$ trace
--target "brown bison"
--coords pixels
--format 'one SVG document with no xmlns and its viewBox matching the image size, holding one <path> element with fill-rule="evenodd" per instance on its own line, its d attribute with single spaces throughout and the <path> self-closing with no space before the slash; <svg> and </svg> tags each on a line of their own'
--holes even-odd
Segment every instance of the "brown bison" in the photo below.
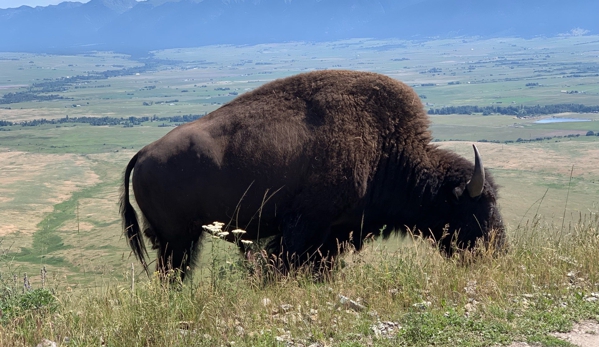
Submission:
<svg viewBox="0 0 599 347">
<path fill-rule="evenodd" d="M 432 144 L 428 117 L 417 94 L 408 86 L 388 77 L 374 73 L 334 70 L 307 73 L 273 81 L 245 94 L 198 120 L 178 127 L 142 149 L 131 159 L 125 171 L 121 210 L 125 234 L 134 253 L 145 266 L 145 248 L 135 210 L 130 203 L 128 189 L 130 173 L 137 203 L 143 215 L 144 234 L 158 251 L 157 270 L 178 269 L 185 275 L 197 255 L 204 224 L 220 221 L 247 231 L 243 239 L 255 240 L 271 237 L 270 251 L 300 263 L 312 257 L 317 261 L 338 254 L 338 245 L 348 242 L 360 249 L 367 235 L 388 236 L 394 231 L 416 230 L 438 242 L 440 248 L 451 253 L 452 246 L 468 250 L 480 239 L 500 247 L 503 242 L 504 228 L 497 204 L 497 186 L 484 170 L 475 146 L 475 164 L 449 151 L 438 148 Z"/>
</svg>

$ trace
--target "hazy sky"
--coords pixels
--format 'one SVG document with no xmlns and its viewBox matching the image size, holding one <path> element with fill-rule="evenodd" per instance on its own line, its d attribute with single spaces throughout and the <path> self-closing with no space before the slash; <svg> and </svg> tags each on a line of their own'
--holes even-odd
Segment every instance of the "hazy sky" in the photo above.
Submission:
<svg viewBox="0 0 599 347">
<path fill-rule="evenodd" d="M 53 5 L 66 1 L 67 0 L 0 0 L 0 8 L 15 8 L 23 5 L 32 6 L 30 7 Z M 84 3 L 90 0 L 69 0 L 71 1 Z"/>
</svg>

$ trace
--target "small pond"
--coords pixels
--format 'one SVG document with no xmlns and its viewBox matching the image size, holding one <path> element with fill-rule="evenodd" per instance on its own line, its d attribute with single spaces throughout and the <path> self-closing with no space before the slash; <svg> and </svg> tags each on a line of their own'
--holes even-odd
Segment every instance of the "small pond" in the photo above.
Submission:
<svg viewBox="0 0 599 347">
<path fill-rule="evenodd" d="M 572 118 L 545 118 L 547 119 L 542 119 L 534 122 L 534 123 L 539 124 L 557 123 L 574 122 L 586 122 L 591 121 L 590 119 Z"/>
</svg>

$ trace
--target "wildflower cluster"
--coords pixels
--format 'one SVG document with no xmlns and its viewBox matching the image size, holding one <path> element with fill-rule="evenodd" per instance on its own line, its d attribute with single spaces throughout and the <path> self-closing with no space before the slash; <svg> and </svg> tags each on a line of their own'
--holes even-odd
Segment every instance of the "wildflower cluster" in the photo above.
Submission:
<svg viewBox="0 0 599 347">
<path fill-rule="evenodd" d="M 238 228 L 233 230 L 230 232 L 223 229 L 225 223 L 215 221 L 211 224 L 205 225 L 202 226 L 204 230 L 209 232 L 215 238 L 222 239 L 226 239 L 231 234 L 233 234 L 233 242 L 238 245 L 239 243 L 243 244 L 247 246 L 252 245 L 254 241 L 242 239 L 243 235 L 247 233 L 246 231 Z"/>
</svg>

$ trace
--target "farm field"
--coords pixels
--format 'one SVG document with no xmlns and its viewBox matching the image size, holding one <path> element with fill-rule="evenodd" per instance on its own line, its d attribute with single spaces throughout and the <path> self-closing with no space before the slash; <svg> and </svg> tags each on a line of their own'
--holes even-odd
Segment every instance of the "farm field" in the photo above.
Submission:
<svg viewBox="0 0 599 347">
<path fill-rule="evenodd" d="M 559 37 L 547 39 L 446 40 L 425 42 L 353 40 L 320 44 L 292 43 L 238 47 L 214 46 L 153 52 L 152 61 L 134 61 L 123 55 L 101 52 L 78 56 L 64 56 L 0 53 L 0 91 L 4 94 L 55 88 L 58 99 L 28 101 L 0 104 L 0 119 L 17 125 L 0 127 L 0 225 L 1 247 L 11 271 L 37 273 L 42 265 L 82 286 L 97 280 L 99 274 L 106 280 L 120 276 L 131 260 L 121 235 L 117 206 L 123 168 L 135 151 L 166 133 L 175 124 L 162 121 L 147 121 L 132 127 L 64 123 L 21 126 L 17 122 L 70 117 L 110 117 L 127 119 L 131 117 L 166 117 L 205 114 L 242 93 L 270 80 L 313 69 L 342 68 L 382 72 L 415 87 L 427 108 L 467 105 L 485 106 L 493 104 L 546 105 L 566 103 L 599 104 L 599 37 Z M 549 115 L 525 118 L 506 115 L 431 115 L 433 134 L 437 143 L 470 158 L 470 144 L 478 141 L 484 160 L 501 186 L 501 207 L 506 221 L 512 229 L 539 214 L 546 223 L 562 225 L 597 212 L 599 201 L 598 136 L 586 136 L 588 131 L 599 132 L 599 113 Z M 582 118 L 589 121 L 539 124 L 539 118 Z M 567 94 L 562 90 L 578 90 L 577 94 Z M 121 69 L 127 73 L 105 73 Z M 530 82 L 538 83 L 533 87 L 525 87 Z"/>
<path fill-rule="evenodd" d="M 272 80 L 307 71 L 338 68 L 380 72 L 413 86 L 427 109 L 461 106 L 543 106 L 561 104 L 599 105 L 599 36 L 572 36 L 527 40 L 512 38 L 483 40 L 467 39 L 418 42 L 358 39 L 325 43 L 289 43 L 248 46 L 214 46 L 153 52 L 146 60 L 107 52 L 96 52 L 79 56 L 59 56 L 0 52 L 0 278 L 22 278 L 26 272 L 32 285 L 40 286 L 40 269 L 45 268 L 58 289 L 79 293 L 93 289 L 102 292 L 110 284 L 129 284 L 132 262 L 137 276 L 142 274 L 141 267 L 131 255 L 122 234 L 118 205 L 123 170 L 131 157 L 146 144 L 158 139 L 181 122 L 175 117 L 204 115 L 243 93 Z M 596 225 L 599 208 L 599 135 L 599 112 L 536 115 L 466 114 L 431 115 L 431 130 L 437 145 L 473 160 L 472 143 L 478 144 L 484 163 L 500 186 L 500 205 L 511 239 L 520 240 L 529 230 L 552 230 L 566 238 L 576 237 L 581 225 Z M 196 281 L 214 276 L 214 259 L 227 259 L 228 263 L 218 267 L 221 272 L 235 267 L 229 263 L 238 255 L 232 246 L 218 240 L 206 239 Z M 395 238 L 387 242 L 378 242 L 362 257 L 348 257 L 348 264 L 378 261 L 411 245 L 410 240 Z M 117 119 L 117 125 L 94 125 L 76 119 L 83 117 Z M 557 119 L 578 119 L 574 122 L 551 122 Z M 585 277 L 597 280 L 596 272 Z M 365 274 L 359 281 L 372 281 Z M 133 122 L 130 118 L 148 117 Z"/>
</svg>

